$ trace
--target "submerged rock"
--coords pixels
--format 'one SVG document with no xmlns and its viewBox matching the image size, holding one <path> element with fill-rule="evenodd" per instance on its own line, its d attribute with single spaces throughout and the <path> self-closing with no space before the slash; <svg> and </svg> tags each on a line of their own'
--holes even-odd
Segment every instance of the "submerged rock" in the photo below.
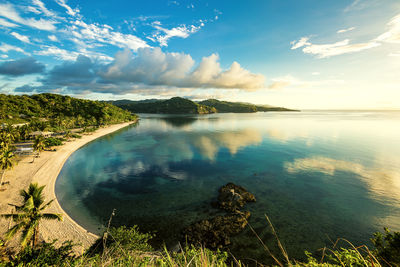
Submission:
<svg viewBox="0 0 400 267">
<path fill-rule="evenodd" d="M 247 225 L 247 220 L 250 216 L 250 211 L 243 212 L 239 210 L 248 202 L 255 202 L 256 200 L 255 196 L 242 187 L 231 183 L 229 183 L 220 188 L 217 205 L 220 208 L 229 212 L 226 216 L 218 216 L 208 219 L 199 221 L 194 223 L 184 230 L 183 234 L 186 242 L 195 245 L 199 244 L 212 249 L 222 248 L 232 243 L 230 237 L 239 234 Z"/>
<path fill-rule="evenodd" d="M 220 208 L 228 211 L 233 212 L 240 210 L 247 202 L 256 202 L 256 200 L 255 196 L 242 187 L 234 184 L 232 183 L 228 183 L 228 184 L 220 188 L 219 193 L 218 199 L 218 203 Z"/>
<path fill-rule="evenodd" d="M 230 237 L 239 233 L 244 229 L 247 224 L 247 220 L 250 216 L 250 212 L 238 212 L 237 213 L 223 216 L 217 216 L 211 219 L 199 221 L 189 226 L 184 232 L 185 238 L 188 243 L 195 244 L 200 244 L 206 247 L 213 249 L 221 248 L 230 244 Z"/>
</svg>

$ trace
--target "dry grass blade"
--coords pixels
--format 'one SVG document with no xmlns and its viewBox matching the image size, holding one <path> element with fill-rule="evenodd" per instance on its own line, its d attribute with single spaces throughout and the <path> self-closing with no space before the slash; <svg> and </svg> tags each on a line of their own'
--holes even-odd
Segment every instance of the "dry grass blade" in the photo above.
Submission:
<svg viewBox="0 0 400 267">
<path fill-rule="evenodd" d="M 248 221 L 247 222 L 247 223 L 249 227 L 253 233 L 257 238 L 262 245 L 264 249 L 274 260 L 279 266 L 283 267 L 284 265 L 274 256 L 270 250 L 266 245 L 255 231 Z"/>
<path fill-rule="evenodd" d="M 265 216 L 270 227 L 277 241 L 278 246 L 282 253 L 282 254 L 286 260 L 288 266 L 292 266 L 291 262 L 290 262 L 288 254 L 282 245 L 273 225 L 268 216 L 265 213 Z"/>
</svg>

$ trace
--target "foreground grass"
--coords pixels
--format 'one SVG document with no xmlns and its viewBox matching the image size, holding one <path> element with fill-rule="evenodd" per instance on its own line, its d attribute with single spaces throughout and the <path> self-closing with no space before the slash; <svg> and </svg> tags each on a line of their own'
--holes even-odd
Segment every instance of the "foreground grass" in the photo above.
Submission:
<svg viewBox="0 0 400 267">
<path fill-rule="evenodd" d="M 116 228 L 110 228 L 98 242 L 91 247 L 86 253 L 78 257 L 72 254 L 73 243 L 67 242 L 57 248 L 51 243 L 43 243 L 35 249 L 28 247 L 17 253 L 13 253 L 7 250 L 4 242 L 0 241 L 0 266 L 217 266 L 246 266 L 225 251 L 212 251 L 203 247 L 188 246 L 182 247 L 179 252 L 170 252 L 165 248 L 156 251 L 148 242 L 154 236 L 145 233 L 141 233 L 136 226 L 131 228 L 122 227 Z M 372 239 L 375 248 L 369 249 L 366 245 L 357 247 L 342 238 L 330 248 L 322 248 L 322 256 L 317 258 L 310 253 L 305 251 L 308 259 L 304 262 L 299 262 L 288 257 L 283 247 L 281 245 L 281 255 L 269 255 L 275 258 L 273 266 L 364 266 L 368 267 L 391 266 L 400 266 L 400 232 L 392 233 L 386 229 L 384 233 L 376 233 Z M 264 266 L 258 263 L 252 266 Z M 277 259 L 284 258 L 283 262 Z M 277 236 L 274 229 L 273 233 Z"/>
</svg>

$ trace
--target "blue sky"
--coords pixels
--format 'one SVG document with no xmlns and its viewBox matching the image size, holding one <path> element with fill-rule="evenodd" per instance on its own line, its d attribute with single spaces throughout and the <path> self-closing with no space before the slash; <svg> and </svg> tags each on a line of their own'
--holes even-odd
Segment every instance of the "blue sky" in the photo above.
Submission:
<svg viewBox="0 0 400 267">
<path fill-rule="evenodd" d="M 181 96 L 197 100 L 209 98 L 284 106 L 296 108 L 363 108 L 381 109 L 400 108 L 400 2 L 396 0 L 348 0 L 326 1 L 309 0 L 217 1 L 140 1 L 116 0 L 110 1 L 34 0 L 0 1 L 0 93 L 27 94 L 46 92 L 60 93 L 88 99 L 139 99 Z"/>
</svg>

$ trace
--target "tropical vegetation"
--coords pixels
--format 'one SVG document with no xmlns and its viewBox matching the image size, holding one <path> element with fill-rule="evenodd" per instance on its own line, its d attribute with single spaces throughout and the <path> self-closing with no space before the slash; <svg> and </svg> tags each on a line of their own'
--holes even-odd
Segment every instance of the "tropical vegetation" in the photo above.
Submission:
<svg viewBox="0 0 400 267">
<path fill-rule="evenodd" d="M 6 171 L 13 168 L 14 164 L 14 158 L 15 156 L 13 152 L 7 147 L 8 148 L 4 148 L 0 149 L 0 168 L 2 172 L 0 182 L 0 188 L 2 188 L 5 174 Z"/>
<path fill-rule="evenodd" d="M 22 231 L 21 238 L 21 248 L 25 248 L 28 244 L 33 248 L 37 247 L 39 239 L 39 224 L 41 220 L 62 220 L 61 214 L 49 213 L 44 213 L 45 209 L 50 206 L 53 200 L 49 200 L 46 204 L 43 195 L 43 190 L 45 186 L 40 186 L 36 183 L 30 183 L 28 190 L 21 190 L 20 195 L 23 199 L 22 205 L 13 205 L 17 213 L 5 214 L 0 215 L 5 218 L 11 218 L 16 224 L 7 231 L 5 235 L 7 241 L 8 240 L 15 236 L 18 232 Z"/>
<path fill-rule="evenodd" d="M 174 114 L 207 114 L 216 112 L 215 108 L 199 104 L 190 100 L 184 98 L 178 97 L 174 97 L 168 100 L 141 101 L 125 101 L 111 102 L 120 107 L 129 111 L 136 113 L 151 113 Z"/>
<path fill-rule="evenodd" d="M 289 109 L 264 105 L 256 105 L 248 103 L 236 102 L 221 101 L 214 99 L 210 99 L 198 102 L 191 101 L 191 100 L 179 97 L 174 97 L 168 100 L 161 100 L 153 99 L 138 101 L 122 100 L 112 101 L 108 102 L 117 106 L 135 113 L 152 113 L 175 114 L 197 114 L 220 113 L 252 113 L 260 111 L 294 111 Z"/>
<path fill-rule="evenodd" d="M 32 183 L 27 190 L 21 190 L 20 194 L 23 199 L 22 205 L 15 205 L 16 213 L 0 215 L 6 218 L 12 218 L 15 224 L 5 235 L 6 241 L 21 231 L 20 248 L 13 252 L 7 248 L 6 243 L 0 239 L 0 266 L 186 266 L 246 266 L 247 264 L 236 258 L 230 253 L 220 250 L 211 250 L 199 244 L 189 244 L 179 247 L 176 252 L 168 251 L 165 246 L 156 249 L 150 244 L 154 234 L 140 232 L 138 226 L 128 227 L 111 227 L 111 217 L 107 227 L 101 238 L 81 256 L 77 256 L 74 252 L 74 245 L 71 241 L 67 241 L 60 245 L 55 245 L 56 241 L 48 243 L 39 241 L 39 224 L 42 219 L 61 220 L 61 214 L 47 213 L 43 212 L 53 201 L 45 202 L 43 195 L 44 186 Z M 375 233 L 371 240 L 374 248 L 370 249 L 364 245 L 357 247 L 344 239 L 340 240 L 330 248 L 324 248 L 318 257 L 306 251 L 307 261 L 298 261 L 289 257 L 281 243 L 275 230 L 270 222 L 271 232 L 276 238 L 277 244 L 280 249 L 281 255 L 273 255 L 269 249 L 255 232 L 255 242 L 259 242 L 271 259 L 269 266 L 319 266 L 323 267 L 334 266 L 362 266 L 369 267 L 392 266 L 400 266 L 400 232 L 391 232 L 387 229 L 382 233 Z M 256 262 L 257 267 L 264 264 Z M 341 247 L 338 242 L 342 241 Z"/>
<path fill-rule="evenodd" d="M 20 96 L 16 95 L 10 95 L 0 94 L 0 124 L 9 123 L 28 123 L 32 129 L 42 131 L 47 130 L 54 131 L 75 128 L 79 128 L 87 126 L 98 126 L 112 124 L 134 120 L 136 116 L 113 105 L 104 102 L 79 99 L 63 95 L 44 93 L 46 94 L 24 95 Z"/>
</svg>

